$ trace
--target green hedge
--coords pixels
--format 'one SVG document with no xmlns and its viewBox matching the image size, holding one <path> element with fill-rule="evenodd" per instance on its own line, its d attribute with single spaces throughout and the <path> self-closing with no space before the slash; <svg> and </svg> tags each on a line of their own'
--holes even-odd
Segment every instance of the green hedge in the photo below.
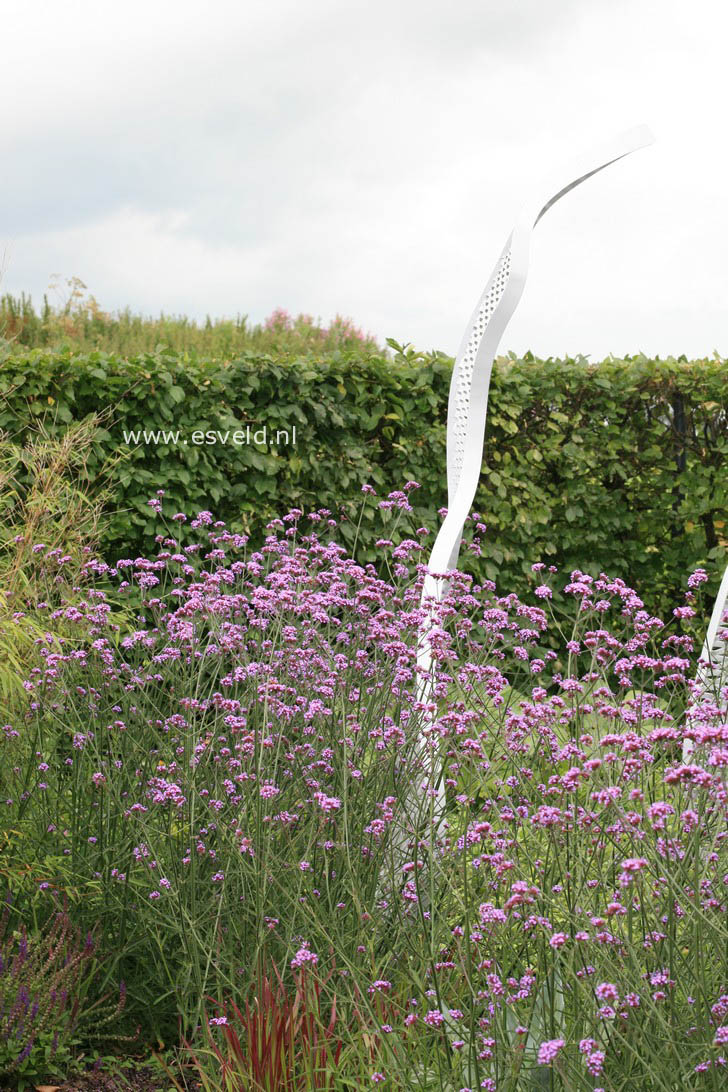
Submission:
<svg viewBox="0 0 728 1092">
<path fill-rule="evenodd" d="M 50 430 L 99 410 L 107 413 L 97 444 L 98 464 L 110 455 L 120 457 L 112 469 L 117 505 L 104 546 L 109 560 L 154 550 L 154 535 L 164 531 L 146 502 L 161 487 L 174 507 L 187 513 L 206 508 L 238 529 L 251 530 L 293 506 L 338 508 L 345 501 L 354 513 L 346 533 L 353 542 L 363 483 L 370 482 L 381 496 L 414 478 L 422 487 L 413 497 L 418 521 L 435 528 L 438 508 L 446 503 L 445 420 L 452 361 L 443 355 L 401 351 L 393 358 L 335 353 L 324 359 L 279 359 L 249 353 L 228 363 L 180 356 L 164 349 L 128 360 L 105 354 L 6 349 L 0 356 L 0 427 L 19 442 L 39 416 Z M 475 506 L 488 526 L 488 544 L 479 574 L 498 578 L 499 586 L 520 589 L 533 561 L 617 574 L 634 583 L 650 607 L 658 609 L 679 592 L 690 569 L 701 564 L 709 570 L 714 591 L 726 560 L 728 478 L 724 462 L 728 444 L 728 365 L 720 360 L 652 360 L 640 357 L 589 364 L 585 359 L 537 360 L 529 356 L 496 361 L 493 374 L 482 480 Z M 269 433 L 296 428 L 297 445 L 194 444 L 193 431 L 243 432 L 266 425 Z M 124 444 L 123 430 L 178 430 L 188 444 Z M 366 560 L 376 559 L 377 516 L 368 509 L 358 538 L 357 555 Z"/>
</svg>

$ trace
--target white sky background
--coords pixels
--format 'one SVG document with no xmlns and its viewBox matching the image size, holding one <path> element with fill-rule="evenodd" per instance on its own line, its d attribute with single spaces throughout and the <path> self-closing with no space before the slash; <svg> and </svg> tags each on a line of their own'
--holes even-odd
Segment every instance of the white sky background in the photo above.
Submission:
<svg viewBox="0 0 728 1092">
<path fill-rule="evenodd" d="M 455 353 L 471 311 L 535 180 L 585 149 L 643 121 L 653 128 L 658 142 L 602 172 L 559 203 L 537 227 L 529 283 L 500 349 L 551 355 L 728 354 L 728 83 L 725 66 L 728 8 L 714 0 L 305 0 L 51 2 L 0 0 L 4 43 L 0 68 L 0 258 L 5 260 L 0 292 L 30 292 L 38 306 L 52 274 L 81 277 L 103 308 L 196 316 L 245 314 L 259 323 L 277 306 L 328 320 L 340 312 L 376 335 Z"/>
</svg>

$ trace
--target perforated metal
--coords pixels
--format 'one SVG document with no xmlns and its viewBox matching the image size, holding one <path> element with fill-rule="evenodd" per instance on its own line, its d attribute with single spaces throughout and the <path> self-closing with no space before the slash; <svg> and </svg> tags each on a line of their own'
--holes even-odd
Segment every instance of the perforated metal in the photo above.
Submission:
<svg viewBox="0 0 728 1092">
<path fill-rule="evenodd" d="M 696 698 L 699 703 L 704 697 L 712 700 L 724 714 L 728 715 L 728 699 L 725 695 L 725 690 L 728 686 L 728 567 L 724 575 L 716 600 L 706 636 L 700 659 L 705 662 L 705 666 L 700 666 L 695 680 L 698 685 Z M 686 739 L 683 745 L 683 760 L 687 761 L 695 749 L 693 741 Z"/>
<path fill-rule="evenodd" d="M 728 685 L 728 614 L 710 648 L 710 673 L 708 681 L 716 696 L 720 698 L 722 689 Z M 725 707 L 725 699 L 721 702 Z"/>
<path fill-rule="evenodd" d="M 505 291 L 509 279 L 511 264 L 511 251 L 507 250 L 500 260 L 483 295 L 463 355 L 456 361 L 452 379 L 454 400 L 450 409 L 453 425 L 453 474 L 451 487 L 456 489 L 464 459 L 470 412 L 470 399 L 476 356 L 487 326 Z"/>
<path fill-rule="evenodd" d="M 575 164 L 566 177 L 562 174 L 525 206 L 488 282 L 465 336 L 453 370 L 448 410 L 447 468 L 448 472 L 448 512 L 432 548 L 422 592 L 422 606 L 441 601 L 449 582 L 443 574 L 456 567 L 462 531 L 475 495 L 481 463 L 491 369 L 500 338 L 519 301 L 527 275 L 531 232 L 543 214 L 561 197 L 608 165 L 653 141 L 651 133 L 644 127 L 627 132 Z M 439 831 L 446 804 L 441 768 L 432 749 L 427 746 L 428 737 L 435 726 L 434 674 L 429 636 L 437 622 L 431 605 L 427 610 L 418 637 L 417 663 L 420 674 L 418 697 L 425 712 L 417 743 L 424 757 L 429 786 L 427 795 L 438 818 L 434 829 Z M 423 784 L 416 779 L 403 788 L 403 815 L 415 815 L 422 802 Z M 404 822 L 399 836 L 393 837 L 393 854 L 407 855 L 408 839 Z M 382 874 L 379 889 L 383 894 L 386 884 Z M 497 324 L 488 329 L 497 312 Z"/>
</svg>

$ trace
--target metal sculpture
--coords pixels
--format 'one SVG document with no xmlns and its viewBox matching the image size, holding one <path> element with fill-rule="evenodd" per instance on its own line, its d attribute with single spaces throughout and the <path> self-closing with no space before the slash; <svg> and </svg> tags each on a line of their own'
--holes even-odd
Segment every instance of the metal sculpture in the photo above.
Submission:
<svg viewBox="0 0 728 1092">
<path fill-rule="evenodd" d="M 423 586 L 421 604 L 427 611 L 418 636 L 418 696 L 423 708 L 424 726 L 418 740 L 417 756 L 428 750 L 425 760 L 426 780 L 405 796 L 405 817 L 416 811 L 429 796 L 434 834 L 439 829 L 444 813 L 445 797 L 441 771 L 436 768 L 436 739 L 428 746 L 436 720 L 431 639 L 436 622 L 437 604 L 441 602 L 449 585 L 448 574 L 456 569 L 464 525 L 472 506 L 480 477 L 490 377 L 497 347 L 523 293 L 529 264 L 531 236 L 539 220 L 565 194 L 611 164 L 654 141 L 650 128 L 641 126 L 628 131 L 586 155 L 544 185 L 524 207 L 470 319 L 455 362 L 449 394 L 447 435 L 448 510 L 432 549 Z M 407 832 L 403 829 L 398 839 L 400 850 L 406 845 Z"/>
<path fill-rule="evenodd" d="M 722 693 L 728 686 L 728 569 L 727 566 L 717 595 L 700 658 L 700 664 L 696 678 L 697 688 L 696 700 L 699 701 L 703 695 L 713 699 L 719 708 L 728 712 L 728 694 Z M 687 762 L 696 747 L 691 739 L 685 739 L 683 745 L 683 762 Z"/>
</svg>

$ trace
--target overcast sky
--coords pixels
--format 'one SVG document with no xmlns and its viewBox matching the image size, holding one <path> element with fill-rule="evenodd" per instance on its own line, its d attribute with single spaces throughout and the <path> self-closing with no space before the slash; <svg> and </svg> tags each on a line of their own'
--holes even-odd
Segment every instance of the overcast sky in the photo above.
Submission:
<svg viewBox="0 0 728 1092">
<path fill-rule="evenodd" d="M 537 227 L 529 283 L 500 348 L 550 354 L 728 354 L 728 133 L 726 128 L 728 11 L 715 0 L 267 0 L 39 2 L 0 0 L 4 43 L 0 65 L 0 236 L 1 292 L 30 292 L 38 304 L 53 274 L 81 277 L 103 308 L 206 316 L 246 314 L 256 323 L 278 306 L 328 319 L 341 312 L 375 335 L 455 353 L 469 315 L 535 180 L 580 151 L 638 123 L 649 123 L 658 142 L 602 172 L 559 203 Z"/>
</svg>

